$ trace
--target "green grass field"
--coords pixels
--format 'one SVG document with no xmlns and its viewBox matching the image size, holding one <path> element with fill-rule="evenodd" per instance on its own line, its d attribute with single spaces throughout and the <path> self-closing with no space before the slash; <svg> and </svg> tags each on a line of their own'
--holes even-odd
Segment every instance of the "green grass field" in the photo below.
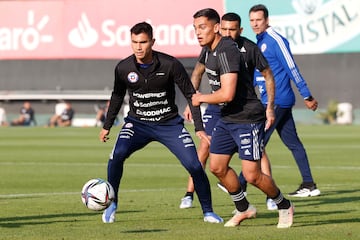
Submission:
<svg viewBox="0 0 360 240">
<path fill-rule="evenodd" d="M 322 194 L 318 197 L 301 199 L 293 198 L 296 213 L 293 227 L 289 229 L 276 229 L 277 212 L 266 210 L 265 197 L 261 192 L 252 186 L 248 186 L 248 198 L 258 209 L 258 215 L 256 219 L 244 221 L 239 228 L 226 228 L 221 224 L 203 223 L 201 209 L 196 197 L 193 209 L 179 210 L 180 200 L 186 190 L 187 174 L 180 164 L 168 150 L 158 143 L 152 143 L 142 150 L 137 152 L 127 160 L 120 193 L 120 199 L 117 220 L 114 224 L 102 224 L 101 213 L 88 210 L 81 202 L 80 193 L 83 184 L 91 178 L 99 177 L 106 178 L 107 160 L 119 128 L 112 129 L 110 143 L 101 143 L 98 139 L 99 128 L 43 128 L 39 127 L 23 128 L 0 128 L 0 240 L 32 239 L 36 240 L 47 239 L 150 239 L 154 240 L 171 239 L 175 240 L 194 239 L 200 240 L 219 239 L 287 239 L 325 239 L 329 240 L 348 239 L 360 239 L 360 126 L 298 125 L 298 131 L 307 150 L 311 163 L 313 175 Z M 267 148 L 272 163 L 274 179 L 285 194 L 296 189 L 301 181 L 297 167 L 290 153 L 274 134 Z M 211 183 L 214 209 L 225 221 L 229 219 L 234 208 L 230 197 L 216 187 L 216 178 L 208 172 Z M 236 170 L 240 170 L 240 161 L 234 157 L 231 164 Z"/>
</svg>

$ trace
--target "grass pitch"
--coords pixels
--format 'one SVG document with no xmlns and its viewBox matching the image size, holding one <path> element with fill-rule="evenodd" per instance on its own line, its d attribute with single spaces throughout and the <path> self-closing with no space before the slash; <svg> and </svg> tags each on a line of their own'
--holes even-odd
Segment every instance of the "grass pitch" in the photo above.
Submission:
<svg viewBox="0 0 360 240">
<path fill-rule="evenodd" d="M 322 193 L 320 197 L 306 198 L 291 198 L 295 205 L 294 225 L 289 229 L 276 229 L 277 212 L 266 210 L 265 197 L 261 192 L 252 186 L 248 186 L 248 200 L 258 208 L 258 218 L 244 221 L 238 228 L 224 228 L 222 224 L 203 223 L 201 209 L 196 197 L 193 209 L 179 209 L 180 200 L 186 191 L 187 174 L 178 161 L 167 149 L 158 143 L 152 143 L 130 157 L 125 165 L 125 171 L 121 185 L 119 207 L 115 224 L 102 224 L 101 219 L 101 212 L 90 211 L 81 203 L 80 192 L 84 183 L 91 178 L 99 177 L 106 178 L 107 159 L 120 128 L 112 128 L 110 143 L 101 143 L 98 139 L 99 128 L 50 128 L 32 127 L 28 128 L 16 127 L 0 128 L 0 240 L 32 239 L 36 240 L 65 239 L 171 239 L 175 240 L 194 239 L 200 240 L 219 239 L 328 239 L 359 239 L 360 235 L 360 126 L 335 126 L 323 125 L 309 126 L 299 125 L 298 132 L 307 150 L 315 180 Z M 274 134 L 267 148 L 272 164 L 274 180 L 285 194 L 296 189 L 301 181 L 299 172 L 291 154 Z M 208 172 L 212 188 L 214 210 L 226 220 L 230 218 L 234 207 L 229 197 L 216 187 L 216 178 Z M 231 164 L 238 172 L 241 168 L 240 161 L 235 156 Z"/>
</svg>

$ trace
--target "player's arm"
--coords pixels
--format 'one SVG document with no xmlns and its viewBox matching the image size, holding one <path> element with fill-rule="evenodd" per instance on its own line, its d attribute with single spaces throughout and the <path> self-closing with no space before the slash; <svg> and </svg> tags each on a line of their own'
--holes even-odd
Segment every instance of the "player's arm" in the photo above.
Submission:
<svg viewBox="0 0 360 240">
<path fill-rule="evenodd" d="M 210 94 L 202 94 L 198 92 L 198 93 L 194 94 L 192 98 L 192 102 L 194 106 L 198 106 L 202 103 L 215 104 L 224 103 L 232 101 L 235 95 L 238 74 L 236 71 L 235 73 L 231 72 L 232 73 L 227 73 L 223 74 L 220 76 L 221 88 L 220 88 L 216 91 Z"/>
<path fill-rule="evenodd" d="M 304 102 L 308 109 L 310 109 L 314 111 L 317 109 L 318 104 L 317 100 L 313 97 L 309 89 L 305 80 L 301 74 L 294 60 L 289 48 L 281 48 L 278 46 L 276 50 L 277 57 L 281 62 L 288 74 L 295 84 L 300 94 L 304 99 Z"/>
<path fill-rule="evenodd" d="M 205 65 L 199 62 L 197 62 L 192 73 L 191 77 L 191 81 L 195 89 L 195 90 L 199 90 L 199 89 L 201 82 L 202 77 L 205 71 Z"/>
<path fill-rule="evenodd" d="M 177 60 L 175 60 L 173 66 L 172 72 L 174 79 L 174 81 L 177 85 L 187 101 L 191 111 L 191 113 L 194 119 L 195 131 L 204 131 L 204 128 L 201 115 L 200 107 L 198 106 L 193 106 L 191 102 L 192 96 L 196 91 L 195 90 L 193 85 L 183 65 Z"/>
<path fill-rule="evenodd" d="M 205 65 L 199 62 L 197 62 L 192 73 L 191 77 L 191 81 L 196 91 L 197 90 L 198 90 L 200 86 L 202 77 L 205 71 Z M 188 121 L 192 121 L 193 120 L 190 108 L 189 109 L 189 105 L 187 105 L 183 113 L 184 117 L 184 119 Z"/>
<path fill-rule="evenodd" d="M 126 84 L 123 82 L 118 72 L 118 68 L 119 66 L 118 65 L 115 69 L 115 75 L 114 88 L 109 102 L 108 109 L 103 127 L 100 132 L 99 137 L 100 141 L 105 142 L 108 140 L 108 136 L 110 132 L 110 130 L 120 110 L 124 100 L 126 94 L 127 88 Z"/>
<path fill-rule="evenodd" d="M 262 70 L 261 73 L 265 79 L 265 83 L 267 95 L 267 99 L 266 116 L 267 120 L 265 128 L 268 129 L 275 121 L 274 105 L 275 93 L 275 84 L 274 77 L 272 73 L 271 68 L 268 66 Z"/>
</svg>

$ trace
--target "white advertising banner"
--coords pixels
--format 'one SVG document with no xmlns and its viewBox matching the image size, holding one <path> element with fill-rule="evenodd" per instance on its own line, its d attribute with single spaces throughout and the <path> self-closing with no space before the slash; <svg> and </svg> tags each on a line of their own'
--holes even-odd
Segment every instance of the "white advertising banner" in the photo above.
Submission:
<svg viewBox="0 0 360 240">
<path fill-rule="evenodd" d="M 287 38 L 294 54 L 312 54 L 325 53 L 348 52 L 360 52 L 360 1 L 356 0 L 303 0 L 277 1 L 263 0 L 261 3 L 265 5 L 269 11 L 269 21 L 271 26 L 278 30 L 283 36 Z M 259 2 L 248 0 L 240 0 L 236 1 L 226 1 L 226 12 L 230 11 L 237 12 L 242 18 L 242 22 L 245 29 L 244 35 L 249 36 L 252 40 L 256 41 L 249 24 L 249 9 Z"/>
</svg>

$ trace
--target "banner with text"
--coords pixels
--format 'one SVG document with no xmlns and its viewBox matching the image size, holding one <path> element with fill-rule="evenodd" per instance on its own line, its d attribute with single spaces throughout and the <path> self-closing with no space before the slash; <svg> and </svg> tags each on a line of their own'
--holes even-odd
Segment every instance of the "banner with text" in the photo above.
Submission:
<svg viewBox="0 0 360 240">
<path fill-rule="evenodd" d="M 195 57 L 201 52 L 193 27 L 193 15 L 197 10 L 207 7 L 215 8 L 222 16 L 225 4 L 222 0 L 199 0 L 195 1 L 185 0 L 173 0 L 169 1 L 157 0 L 135 0 L 129 1 L 107 0 L 106 4 L 99 0 L 80 0 L 74 1 L 68 0 L 58 1 L 0 1 L 0 59 L 81 59 L 85 58 L 94 59 L 116 59 L 123 58 L 132 53 L 130 43 L 130 28 L 135 24 L 142 21 L 149 22 L 154 27 L 155 49 L 179 57 Z"/>
<path fill-rule="evenodd" d="M 269 19 L 270 25 L 278 30 L 282 35 L 288 39 L 292 50 L 294 54 L 309 54 L 328 53 L 351 52 L 360 52 L 360 1 L 356 0 L 294 0 L 284 1 L 262 0 L 261 3 L 268 7 L 269 13 Z M 252 0 L 228 0 L 225 5 L 227 12 L 237 12 L 242 18 L 242 25 L 244 29 L 243 35 L 255 41 L 257 40 L 251 29 L 249 22 L 249 9 L 254 5 L 260 2 Z"/>
</svg>

